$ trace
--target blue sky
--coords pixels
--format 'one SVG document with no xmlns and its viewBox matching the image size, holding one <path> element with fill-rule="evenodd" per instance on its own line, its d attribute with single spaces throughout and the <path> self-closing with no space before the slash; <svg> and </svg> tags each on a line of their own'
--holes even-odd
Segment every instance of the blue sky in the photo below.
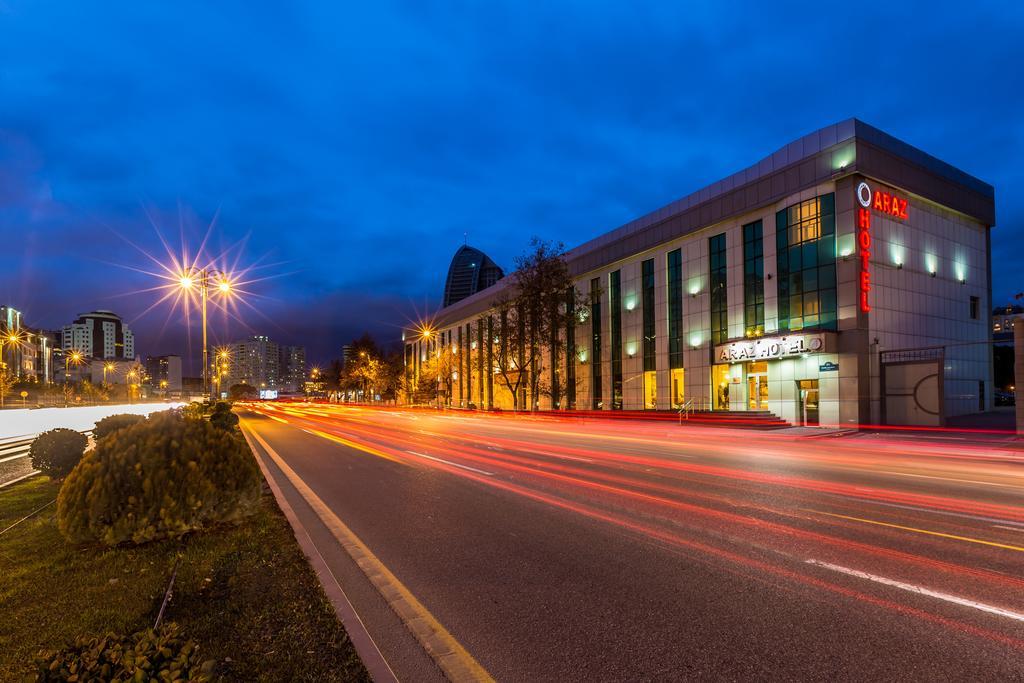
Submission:
<svg viewBox="0 0 1024 683">
<path fill-rule="evenodd" d="M 994 231 L 994 299 L 999 304 L 1024 288 L 1017 266 L 1022 247 L 1024 159 L 1024 12 L 1008 3 L 816 3 L 663 3 L 144 3 L 0 2 L 0 300 L 24 311 L 32 324 L 57 328 L 85 309 L 111 308 L 132 321 L 141 354 L 175 352 L 185 343 L 181 315 L 162 307 L 144 314 L 153 294 L 124 295 L 151 286 L 152 278 L 119 266 L 148 267 L 129 239 L 153 254 L 162 251 L 153 223 L 174 243 L 198 244 L 214 216 L 213 252 L 245 239 L 241 262 L 262 262 L 254 309 L 241 312 L 244 325 L 216 320 L 213 335 L 221 340 L 251 331 L 310 347 L 313 358 L 325 360 L 364 329 L 394 339 L 402 322 L 438 302 L 448 261 L 465 236 L 507 268 L 534 234 L 572 246 L 755 162 L 801 134 L 854 115 L 996 186 L 998 226 Z"/>
</svg>

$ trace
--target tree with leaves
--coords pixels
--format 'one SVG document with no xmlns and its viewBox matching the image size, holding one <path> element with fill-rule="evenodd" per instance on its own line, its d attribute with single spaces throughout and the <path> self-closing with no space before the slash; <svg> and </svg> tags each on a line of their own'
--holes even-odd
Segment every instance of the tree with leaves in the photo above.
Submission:
<svg viewBox="0 0 1024 683">
<path fill-rule="evenodd" d="M 5 407 L 5 400 L 19 380 L 15 373 L 9 368 L 7 364 L 0 361 L 0 408 Z"/>
</svg>

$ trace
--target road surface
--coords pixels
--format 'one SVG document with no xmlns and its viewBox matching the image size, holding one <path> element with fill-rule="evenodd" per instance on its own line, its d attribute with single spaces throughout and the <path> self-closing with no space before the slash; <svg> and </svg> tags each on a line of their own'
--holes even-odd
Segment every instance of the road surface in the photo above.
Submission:
<svg viewBox="0 0 1024 683">
<path fill-rule="evenodd" d="M 1024 678 L 1024 455 L 1010 444 L 871 435 L 805 439 L 788 434 L 649 423 L 457 414 L 316 405 L 265 404 L 243 411 L 243 427 L 295 513 L 307 538 L 347 596 L 386 661 L 400 680 L 441 680 L 443 660 L 427 654 L 417 624 L 437 624 L 462 659 L 498 680 L 1014 680 Z M 380 574 L 381 566 L 423 611 L 402 616 L 391 589 L 374 583 Z M 359 564 L 342 547 L 343 534 L 379 564 Z"/>
</svg>

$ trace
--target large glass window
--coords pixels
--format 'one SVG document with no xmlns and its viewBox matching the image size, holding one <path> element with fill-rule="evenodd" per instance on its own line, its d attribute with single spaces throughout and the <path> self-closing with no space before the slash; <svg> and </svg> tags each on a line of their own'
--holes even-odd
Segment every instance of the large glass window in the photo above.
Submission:
<svg viewBox="0 0 1024 683">
<path fill-rule="evenodd" d="M 778 212 L 776 216 L 779 327 L 781 331 L 796 331 L 810 328 L 833 329 L 837 328 L 835 221 L 834 194 L 829 193 L 800 203 Z"/>
<path fill-rule="evenodd" d="M 682 258 L 681 249 L 677 249 L 667 254 L 667 287 L 668 309 L 668 344 L 669 368 L 683 368 L 682 284 Z"/>
<path fill-rule="evenodd" d="M 592 328 L 591 357 L 590 361 L 591 367 L 591 377 L 592 409 L 597 410 L 603 408 L 602 394 L 603 390 L 602 383 L 602 312 L 600 278 L 592 278 L 590 292 L 590 317 Z"/>
<path fill-rule="evenodd" d="M 709 238 L 710 282 L 711 312 L 711 330 L 712 344 L 719 344 L 728 339 L 727 277 L 726 236 L 724 233 Z"/>
<path fill-rule="evenodd" d="M 643 368 L 644 372 L 656 370 L 655 290 L 654 259 L 649 259 L 642 262 L 642 282 L 643 328 Z"/>
<path fill-rule="evenodd" d="M 750 336 L 758 336 L 764 334 L 764 280 L 763 257 L 763 230 L 762 221 L 758 221 L 743 226 L 744 288 L 744 317 L 745 335 Z"/>
<path fill-rule="evenodd" d="M 622 311 L 621 288 L 621 276 L 620 271 L 616 270 L 609 275 L 609 297 L 611 332 L 611 350 L 612 410 L 621 410 L 623 406 L 622 359 L 622 338 L 621 319 Z"/>
<path fill-rule="evenodd" d="M 576 300 L 576 292 L 575 287 L 570 287 L 566 293 L 566 308 L 567 314 L 565 355 L 566 361 L 566 384 L 565 389 L 566 409 L 573 411 L 576 407 L 576 366 L 577 358 L 576 335 L 577 313 L 575 308 Z"/>
</svg>

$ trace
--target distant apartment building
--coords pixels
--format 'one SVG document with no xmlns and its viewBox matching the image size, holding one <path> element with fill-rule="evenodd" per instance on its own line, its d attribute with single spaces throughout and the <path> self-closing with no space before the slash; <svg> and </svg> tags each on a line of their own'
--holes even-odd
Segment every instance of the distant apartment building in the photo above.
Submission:
<svg viewBox="0 0 1024 683">
<path fill-rule="evenodd" d="M 228 356 L 228 372 L 222 383 L 226 388 L 236 384 L 247 384 L 258 389 L 263 388 L 278 389 L 281 382 L 280 359 L 280 348 L 278 344 L 269 340 L 267 336 L 258 335 L 227 345 Z"/>
<path fill-rule="evenodd" d="M 266 389 L 284 391 L 301 391 L 305 380 L 305 369 L 306 359 L 304 347 L 280 345 L 263 335 L 256 335 L 250 338 L 227 345 L 227 372 L 222 381 L 222 385 L 225 391 L 234 384 L 247 384 L 257 389 Z"/>
<path fill-rule="evenodd" d="M 118 315 L 108 310 L 99 310 L 82 314 L 72 323 L 62 328 L 62 349 L 69 351 L 76 351 L 87 357 L 109 360 L 130 360 L 135 358 L 134 336 Z"/>
<path fill-rule="evenodd" d="M 306 376 L 306 355 L 305 348 L 300 346 L 280 346 L 280 364 L 282 376 L 282 389 L 291 392 L 303 392 Z"/>
<path fill-rule="evenodd" d="M 182 360 L 180 356 L 174 355 L 165 355 L 161 356 L 147 356 L 145 364 L 147 383 L 155 390 L 174 393 L 180 393 L 183 387 L 182 378 Z"/>
<path fill-rule="evenodd" d="M 1024 317 L 1024 306 L 1007 304 L 1005 307 L 1001 307 L 994 310 L 992 315 L 993 323 L 993 341 L 998 344 L 1013 344 L 1014 339 L 1013 326 L 1016 319 Z"/>
<path fill-rule="evenodd" d="M 24 324 L 22 313 L 12 306 L 0 306 L 0 332 L 3 342 L 0 348 L 0 361 L 13 371 L 18 378 L 27 381 L 36 381 L 47 383 L 53 381 L 54 342 L 50 332 L 30 327 Z"/>
</svg>

